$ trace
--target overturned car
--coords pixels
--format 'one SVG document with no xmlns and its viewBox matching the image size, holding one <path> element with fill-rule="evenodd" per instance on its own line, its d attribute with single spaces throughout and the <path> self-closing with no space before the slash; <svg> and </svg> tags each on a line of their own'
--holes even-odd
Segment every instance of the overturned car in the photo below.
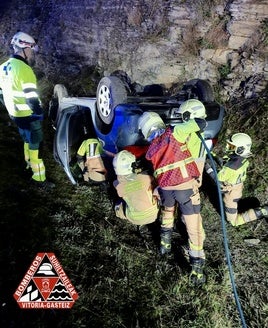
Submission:
<svg viewBox="0 0 268 328">
<path fill-rule="evenodd" d="M 65 86 L 61 84 L 55 85 L 49 108 L 49 117 L 55 130 L 53 154 L 55 159 L 64 169 L 72 184 L 78 184 L 80 178 L 75 169 L 77 151 L 83 140 L 90 138 L 96 138 L 100 141 L 107 152 L 115 153 L 130 146 L 136 146 L 145 147 L 147 144 L 138 128 L 138 120 L 144 111 L 153 111 L 158 113 L 166 124 L 172 125 L 179 124 L 181 120 L 177 112 L 180 104 L 189 99 L 198 99 L 205 105 L 207 116 L 206 120 L 208 124 L 205 130 L 205 140 L 211 150 L 223 125 L 224 107 L 215 101 L 213 91 L 210 85 L 206 80 L 194 79 L 185 83 L 179 92 L 170 95 L 159 83 L 145 86 L 134 83 L 125 75 L 114 74 L 101 79 L 97 88 L 96 97 L 70 97 Z"/>
</svg>

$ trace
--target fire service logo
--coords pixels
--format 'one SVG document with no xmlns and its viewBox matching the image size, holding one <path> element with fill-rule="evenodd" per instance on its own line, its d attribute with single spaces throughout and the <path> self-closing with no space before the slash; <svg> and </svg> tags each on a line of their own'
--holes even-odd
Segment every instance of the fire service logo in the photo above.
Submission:
<svg viewBox="0 0 268 328">
<path fill-rule="evenodd" d="M 23 309 L 70 309 L 78 298 L 78 295 L 74 287 L 65 273 L 54 253 L 38 253 L 32 263 L 22 280 L 17 289 L 13 295 L 19 306 Z"/>
</svg>

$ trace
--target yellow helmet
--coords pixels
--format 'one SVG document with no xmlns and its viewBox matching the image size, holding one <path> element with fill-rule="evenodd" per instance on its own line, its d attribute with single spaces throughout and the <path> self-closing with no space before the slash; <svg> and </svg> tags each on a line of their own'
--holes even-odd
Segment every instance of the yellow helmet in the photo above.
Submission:
<svg viewBox="0 0 268 328">
<path fill-rule="evenodd" d="M 248 157 L 252 155 L 251 151 L 252 141 L 249 135 L 248 135 L 244 133 L 235 133 L 237 134 L 233 134 L 227 141 L 226 150 L 234 153 L 243 157 Z"/>
<path fill-rule="evenodd" d="M 181 114 L 182 120 L 185 122 L 189 120 L 190 119 L 198 118 L 205 119 L 207 115 L 206 116 L 206 111 L 205 107 L 202 102 L 196 99 L 191 99 L 184 101 L 180 106 L 177 112 L 175 113 Z"/>
<path fill-rule="evenodd" d="M 113 166 L 116 174 L 119 175 L 128 175 L 132 173 L 133 173 L 133 169 L 132 164 L 135 163 L 136 159 L 135 155 L 134 155 L 128 151 L 124 150 L 117 153 L 113 159 Z"/>
<path fill-rule="evenodd" d="M 166 128 L 165 124 L 161 118 L 158 113 L 152 112 L 144 112 L 139 119 L 139 129 L 141 129 L 141 131 L 146 140 L 147 139 L 148 139 L 152 132 L 160 129 L 164 129 Z"/>
</svg>

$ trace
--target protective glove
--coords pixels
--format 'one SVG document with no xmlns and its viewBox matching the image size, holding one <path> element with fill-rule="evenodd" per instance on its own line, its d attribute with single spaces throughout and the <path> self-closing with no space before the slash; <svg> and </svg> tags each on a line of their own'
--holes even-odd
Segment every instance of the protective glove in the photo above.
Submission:
<svg viewBox="0 0 268 328">
<path fill-rule="evenodd" d="M 209 163 L 207 162 L 205 162 L 205 170 L 208 175 L 216 182 L 216 175 L 213 169 Z"/>
<path fill-rule="evenodd" d="M 226 194 L 227 193 L 231 190 L 231 187 L 227 185 L 225 185 L 222 183 L 220 183 L 220 189 L 222 194 Z"/>
</svg>

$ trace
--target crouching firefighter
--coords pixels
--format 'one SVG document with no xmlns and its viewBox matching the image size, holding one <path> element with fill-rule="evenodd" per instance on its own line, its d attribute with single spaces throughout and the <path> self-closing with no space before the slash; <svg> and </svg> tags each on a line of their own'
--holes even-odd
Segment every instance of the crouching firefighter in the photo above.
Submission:
<svg viewBox="0 0 268 328">
<path fill-rule="evenodd" d="M 102 183 L 106 181 L 107 170 L 106 169 L 103 162 L 102 155 L 104 151 L 101 144 L 99 140 L 95 138 L 89 138 L 84 140 L 79 148 L 77 152 L 77 161 L 79 166 L 82 171 L 84 181 L 89 182 L 98 183 Z"/>
<path fill-rule="evenodd" d="M 157 197 L 154 193 L 155 182 L 153 177 L 143 172 L 137 173 L 135 171 L 136 156 L 128 151 L 124 150 L 116 154 L 113 160 L 113 165 L 117 178 L 113 183 L 118 195 L 121 199 L 115 206 L 115 213 L 118 218 L 125 219 L 139 227 L 145 225 L 152 223 L 157 219 L 159 210 Z"/>
<path fill-rule="evenodd" d="M 160 252 L 162 255 L 170 253 L 171 249 L 171 238 L 174 222 L 175 206 L 177 202 L 187 230 L 189 247 L 188 251 L 192 268 L 190 276 L 190 282 L 196 286 L 205 282 L 205 276 L 203 270 L 205 262 L 205 254 L 203 248 L 205 236 L 202 223 L 202 218 L 200 212 L 200 197 L 198 188 L 199 184 L 198 179 L 200 175 L 196 162 L 186 144 L 189 134 L 202 130 L 206 125 L 205 120 L 197 118 L 188 120 L 173 127 L 166 127 L 160 116 L 156 113 L 152 112 L 144 112 L 139 121 L 139 126 L 145 138 L 151 143 L 146 154 L 146 158 L 152 162 L 155 176 L 159 186 L 159 193 L 162 207 L 161 211 Z M 199 105 L 195 110 L 203 109 L 203 104 Z"/>
<path fill-rule="evenodd" d="M 252 221 L 263 218 L 268 218 L 268 206 L 266 205 L 259 207 L 250 209 L 242 213 L 238 213 L 238 202 L 242 197 L 244 182 L 246 179 L 249 162 L 248 158 L 252 155 L 251 151 L 252 141 L 249 135 L 241 133 L 234 134 L 227 140 L 225 162 L 217 175 L 223 195 L 223 203 L 224 201 L 226 219 L 234 226 L 239 226 Z"/>
</svg>

